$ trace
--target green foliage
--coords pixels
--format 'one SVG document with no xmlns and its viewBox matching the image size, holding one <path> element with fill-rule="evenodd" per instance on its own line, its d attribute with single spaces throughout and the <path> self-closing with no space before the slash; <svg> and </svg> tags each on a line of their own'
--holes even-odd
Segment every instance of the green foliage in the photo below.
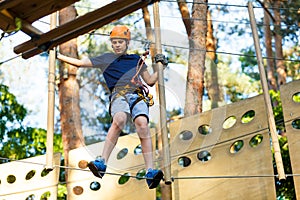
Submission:
<svg viewBox="0 0 300 200">
<path fill-rule="evenodd" d="M 167 111 L 167 118 L 170 119 L 173 117 L 175 117 L 183 114 L 183 110 L 179 108 L 176 109 L 176 108 L 171 109 L 173 110 Z"/>
<path fill-rule="evenodd" d="M 278 181 L 280 180 L 276 179 L 276 187 L 277 199 L 283 200 L 288 199 L 296 199 L 294 184 L 292 176 L 287 176 L 285 181 Z M 285 173 L 288 174 L 292 174 L 292 169 L 291 167 L 289 154 L 288 147 L 287 137 L 285 136 L 279 136 L 279 143 L 281 148 L 281 152 L 284 168 Z M 274 170 L 275 174 L 277 174 L 277 170 L 275 162 L 274 163 Z"/>
<path fill-rule="evenodd" d="M 1 151 L 0 153 L 2 157 L 4 157 L 15 160 L 41 155 L 45 154 L 46 148 L 45 143 L 45 139 L 46 131 L 42 129 L 32 128 L 28 128 L 20 127 L 22 128 L 13 129 L 9 131 L 6 131 L 5 137 L 8 138 L 2 142 L 1 147 Z M 39 135 L 39 137 L 35 136 Z"/>
<path fill-rule="evenodd" d="M 58 195 L 57 200 L 64 200 L 68 198 L 66 198 L 67 196 L 67 191 L 66 184 L 59 184 L 58 187 Z"/>
<path fill-rule="evenodd" d="M 244 40 L 248 46 L 243 49 L 242 52 L 245 56 L 240 57 L 239 60 L 241 63 L 242 72 L 255 80 L 260 80 L 259 72 L 257 68 L 257 59 L 254 57 L 255 53 L 253 46 L 252 35 L 249 34 L 251 30 L 248 18 L 244 17 L 244 10 L 238 9 L 233 13 L 228 6 L 219 6 L 215 8 L 211 5 L 210 9 L 213 13 L 217 12 L 222 17 L 230 19 L 231 22 L 237 22 L 235 23 L 218 23 L 218 35 L 220 31 L 223 33 L 222 38 L 217 38 L 219 42 L 228 40 L 228 47 L 240 45 L 231 40 L 234 38 L 249 38 L 251 41 Z M 299 13 L 300 1 L 280 1 L 280 6 L 274 5 L 274 1 L 270 1 L 269 10 L 272 16 L 274 17 L 274 9 L 279 9 L 281 20 L 281 30 L 278 31 L 272 20 L 270 28 L 273 33 L 277 31 L 282 35 L 282 40 L 284 55 L 284 59 L 299 60 Z M 287 74 L 289 79 L 296 80 L 300 78 L 299 70 L 300 66 L 299 62 L 288 61 L 283 64 L 287 67 Z M 257 20 L 257 25 L 259 37 L 261 42 L 260 46 L 265 46 L 264 39 L 264 31 L 263 18 Z M 238 1 L 237 4 L 246 5 L 248 1 Z M 261 6 L 257 1 L 253 1 L 254 6 L 261 7 Z M 266 52 L 263 48 L 263 54 Z M 273 52 L 275 52 L 274 46 L 273 48 Z M 243 12 L 243 14 L 239 13 L 237 12 Z M 232 91 L 236 93 L 236 90 Z"/>
<path fill-rule="evenodd" d="M 9 88 L 4 85 L 0 85 L 0 136 L 1 140 L 0 149 L 0 158 L 7 158 L 7 160 L 3 159 L 0 160 L 0 164 L 7 162 L 10 160 L 18 160 L 45 154 L 46 152 L 46 140 L 47 134 L 46 130 L 39 128 L 26 127 L 22 123 L 25 117 L 26 117 L 27 111 L 23 105 L 19 104 L 16 98 L 13 94 L 9 92 Z M 62 152 L 62 139 L 60 134 L 54 134 L 54 152 Z M 59 193 L 59 195 L 61 197 L 65 196 L 63 194 Z M 64 190 L 60 186 L 60 192 Z M 49 194 L 45 193 L 43 197 L 45 197 Z M 60 199 L 64 199 L 66 198 L 57 198 Z"/>
<path fill-rule="evenodd" d="M 282 9 L 280 9 L 280 13 L 282 20 L 281 33 L 285 40 L 290 41 L 292 41 L 296 43 L 299 43 L 299 36 L 297 33 L 299 30 L 299 26 L 297 25 L 299 22 L 299 13 L 300 1 L 294 0 L 290 1 L 282 1 L 281 3 Z"/>
<path fill-rule="evenodd" d="M 1 106 L 0 115 L 0 139 L 3 141 L 6 131 L 9 131 L 15 128 L 19 128 L 21 125 L 21 121 L 23 120 L 27 113 L 26 109 L 21 105 L 17 103 L 16 98 L 13 94 L 9 93 L 8 88 L 8 87 L 4 85 L 0 85 L 0 102 Z"/>
<path fill-rule="evenodd" d="M 300 79 L 300 63 L 299 61 L 297 62 L 291 61 L 289 62 L 285 62 L 285 64 L 287 68 L 287 74 L 292 80 L 296 80 Z M 300 48 L 299 43 L 296 43 L 295 46 L 292 47 L 288 50 L 284 52 L 287 59 L 295 60 L 299 60 L 300 51 Z"/>
<path fill-rule="evenodd" d="M 226 102 L 236 102 L 246 98 L 250 95 L 256 94 L 260 93 L 261 90 L 259 82 L 255 80 L 246 74 L 244 73 L 239 72 L 238 70 L 234 71 L 230 68 L 230 63 L 224 62 L 223 62 L 221 58 L 219 58 L 218 69 L 218 74 L 219 84 L 223 86 L 225 88 L 226 94 Z"/>
<path fill-rule="evenodd" d="M 8 87 L 4 85 L 0 85 L 0 104 L 1 108 L 0 113 L 0 137 L 2 142 L 0 146 L 0 153 L 1 157 L 12 159 L 21 159 L 45 154 L 46 150 L 46 130 L 39 128 L 25 127 L 22 122 L 26 116 L 27 112 L 23 105 L 19 104 L 15 96 L 11 93 L 9 91 Z M 61 152 L 62 147 L 61 142 L 61 138 L 59 135 L 55 135 L 55 152 Z"/>
<path fill-rule="evenodd" d="M 243 115 L 242 120 L 241 118 L 242 123 L 248 123 L 253 120 L 253 119 L 255 115 L 255 113 L 252 109 L 251 111 L 249 111 Z"/>
<path fill-rule="evenodd" d="M 248 49 L 243 49 L 241 50 L 242 52 L 245 56 L 243 56 L 239 57 L 239 61 L 241 62 L 241 66 L 242 72 L 249 76 L 250 77 L 255 80 L 260 80 L 260 76 L 259 71 L 257 65 L 257 60 L 255 56 L 255 52 L 251 47 Z"/>
<path fill-rule="evenodd" d="M 275 119 L 276 124 L 276 128 L 278 132 L 283 132 L 285 131 L 284 124 L 284 120 L 282 107 L 282 103 L 280 97 L 280 91 L 278 91 L 270 90 L 270 96 L 272 101 L 273 107 L 273 111 Z"/>
</svg>

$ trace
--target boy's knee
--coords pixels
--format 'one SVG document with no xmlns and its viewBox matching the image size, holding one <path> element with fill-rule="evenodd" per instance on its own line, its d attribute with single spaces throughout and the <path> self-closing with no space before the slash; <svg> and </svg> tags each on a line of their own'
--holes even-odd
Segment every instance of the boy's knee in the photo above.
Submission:
<svg viewBox="0 0 300 200">
<path fill-rule="evenodd" d="M 144 116 L 139 116 L 133 121 L 135 122 L 135 126 L 138 128 L 139 128 L 143 129 L 148 128 L 148 121 L 146 117 Z"/>
<path fill-rule="evenodd" d="M 112 124 L 119 127 L 120 129 L 124 129 L 123 128 L 125 125 L 127 121 L 127 114 L 125 113 L 118 113 L 113 117 L 113 121 Z"/>
</svg>

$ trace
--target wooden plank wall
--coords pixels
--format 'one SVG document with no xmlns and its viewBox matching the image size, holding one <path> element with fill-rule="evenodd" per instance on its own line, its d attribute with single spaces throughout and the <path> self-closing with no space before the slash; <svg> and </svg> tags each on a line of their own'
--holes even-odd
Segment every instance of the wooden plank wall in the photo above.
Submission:
<svg viewBox="0 0 300 200">
<path fill-rule="evenodd" d="M 171 152 L 173 160 L 172 167 L 172 173 L 175 178 L 173 186 L 173 200 L 194 199 L 200 200 L 213 199 L 267 199 L 272 200 L 276 199 L 274 176 L 272 161 L 272 156 L 268 131 L 267 118 L 263 96 L 258 96 L 243 101 L 214 109 L 210 111 L 176 121 L 170 125 L 171 141 Z M 243 122 L 246 113 L 256 114 L 249 123 Z"/>
<path fill-rule="evenodd" d="M 44 155 L 7 163 L 0 165 L 0 178 L 1 182 L 0 187 L 0 199 L 10 200 L 41 199 L 42 195 L 48 194 L 49 200 L 57 200 L 57 184 L 58 186 L 60 168 L 55 168 L 50 172 L 46 176 L 42 175 L 46 162 L 46 156 Z M 61 159 L 61 153 L 54 153 L 54 165 L 59 166 Z"/>
</svg>

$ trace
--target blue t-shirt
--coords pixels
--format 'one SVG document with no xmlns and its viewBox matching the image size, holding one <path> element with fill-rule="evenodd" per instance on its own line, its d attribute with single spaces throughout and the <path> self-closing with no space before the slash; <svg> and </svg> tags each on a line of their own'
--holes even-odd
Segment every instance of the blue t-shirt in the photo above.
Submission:
<svg viewBox="0 0 300 200">
<path fill-rule="evenodd" d="M 100 68 L 102 71 L 104 78 L 109 89 L 112 91 L 114 87 L 120 87 L 130 84 L 133 88 L 134 86 L 131 82 L 131 80 L 136 73 L 137 64 L 138 66 L 142 60 L 141 60 L 139 55 L 135 54 L 127 54 L 119 56 L 113 53 L 107 53 L 90 59 L 94 67 Z M 140 72 L 146 69 L 147 67 L 144 63 L 143 66 Z"/>
</svg>

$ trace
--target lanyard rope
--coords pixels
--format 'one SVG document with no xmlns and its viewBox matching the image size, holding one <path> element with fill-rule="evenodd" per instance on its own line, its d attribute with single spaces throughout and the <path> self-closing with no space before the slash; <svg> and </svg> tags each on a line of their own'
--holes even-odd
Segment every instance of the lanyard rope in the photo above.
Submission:
<svg viewBox="0 0 300 200">
<path fill-rule="evenodd" d="M 141 81 L 139 80 L 138 76 L 145 62 L 145 60 L 147 57 L 148 54 L 149 56 L 149 51 L 147 50 L 139 60 L 136 67 L 136 72 L 134 76 L 132 77 L 131 82 L 132 83 L 136 85 L 142 86 L 143 85 Z"/>
<path fill-rule="evenodd" d="M 137 63 L 136 70 L 136 74 L 132 77 L 131 82 L 133 84 L 145 87 L 142 83 L 138 77 L 139 74 L 145 62 L 145 60 L 149 54 L 150 45 L 150 41 L 146 41 L 144 48 L 145 48 L 145 53 L 142 55 Z"/>
</svg>

